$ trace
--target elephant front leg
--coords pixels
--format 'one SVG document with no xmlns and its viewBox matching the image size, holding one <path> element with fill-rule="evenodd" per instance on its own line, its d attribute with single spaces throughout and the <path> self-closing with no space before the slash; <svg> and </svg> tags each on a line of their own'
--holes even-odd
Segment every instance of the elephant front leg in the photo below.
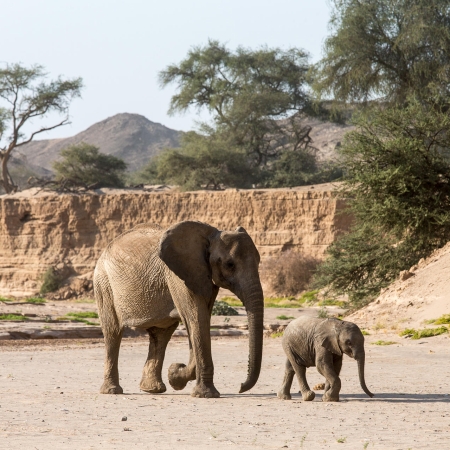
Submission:
<svg viewBox="0 0 450 450">
<path fill-rule="evenodd" d="M 317 368 L 320 374 L 324 376 L 326 379 L 325 391 L 321 401 L 328 402 L 339 402 L 339 394 L 341 387 L 341 381 L 336 371 L 332 360 L 330 362 L 326 361 L 321 361 L 317 363 Z"/>
<path fill-rule="evenodd" d="M 214 368 L 211 352 L 210 323 L 210 316 L 208 307 L 205 305 L 198 305 L 188 311 L 183 311 L 183 316 L 186 320 L 194 355 L 196 368 L 196 379 L 197 383 L 191 394 L 193 397 L 206 398 L 219 398 L 220 394 L 215 387 L 213 382 Z"/>
<path fill-rule="evenodd" d="M 189 343 L 189 350 L 190 354 L 189 358 L 189 362 L 187 366 L 181 363 L 173 363 L 169 368 L 168 372 L 168 376 L 169 382 L 173 389 L 178 390 L 183 390 L 188 382 L 196 379 L 196 369 L 195 358 L 191 341 L 188 335 Z"/>
<path fill-rule="evenodd" d="M 149 334 L 149 350 L 147 360 L 144 366 L 142 378 L 140 384 L 140 390 L 151 393 L 162 393 L 166 391 L 166 387 L 162 380 L 161 374 L 166 348 L 169 341 L 173 333 L 178 326 L 178 322 L 165 329 L 156 327 L 152 327 L 147 330 Z"/>
</svg>

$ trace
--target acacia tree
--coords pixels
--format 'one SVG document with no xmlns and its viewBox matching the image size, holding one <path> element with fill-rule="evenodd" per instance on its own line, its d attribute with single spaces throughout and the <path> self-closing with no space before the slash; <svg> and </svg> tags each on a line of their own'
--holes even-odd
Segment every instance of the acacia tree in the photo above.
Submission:
<svg viewBox="0 0 450 450">
<path fill-rule="evenodd" d="M 314 68 L 314 88 L 321 96 L 329 96 L 340 101 L 365 101 L 373 99 L 380 99 L 391 104 L 405 104 L 411 95 L 422 101 L 429 101 L 432 97 L 434 103 L 448 103 L 450 91 L 450 1 L 444 0 L 333 0 L 334 7 L 330 23 L 331 35 L 325 40 L 325 56 Z"/>
<path fill-rule="evenodd" d="M 36 135 L 59 127 L 69 123 L 68 110 L 70 102 L 74 97 L 79 97 L 82 86 L 82 78 L 65 80 L 61 78 L 45 83 L 46 74 L 42 66 L 36 65 L 28 68 L 18 64 L 12 64 L 0 69 L 0 125 L 0 143 L 1 183 L 6 193 L 14 192 L 17 188 L 8 170 L 8 162 L 12 153 L 18 148 L 32 141 Z M 42 126 L 35 131 L 25 132 L 24 127 L 32 122 L 36 118 L 44 118 L 55 111 L 65 117 L 58 122 Z"/>
<path fill-rule="evenodd" d="M 99 148 L 93 145 L 82 142 L 79 144 L 73 145 L 61 150 L 61 160 L 53 162 L 53 168 L 56 173 L 56 178 L 59 182 L 64 179 L 72 183 L 79 184 L 83 184 L 87 186 L 108 187 L 124 187 L 124 180 L 123 180 L 127 165 L 122 159 L 111 155 L 100 153 Z"/>
<path fill-rule="evenodd" d="M 254 51 L 240 46 L 234 53 L 216 41 L 209 41 L 205 47 L 196 47 L 189 51 L 188 56 L 178 64 L 171 65 L 160 73 L 160 81 L 163 86 L 173 83 L 177 84 L 178 90 L 171 100 L 169 113 L 184 112 L 191 107 L 207 111 L 212 115 L 213 127 L 202 126 L 201 131 L 210 137 L 214 134 L 225 136 L 226 141 L 231 139 L 234 147 L 243 149 L 255 166 L 263 166 L 278 156 L 287 145 L 299 151 L 305 150 L 311 141 L 309 136 L 310 128 L 304 126 L 295 114 L 311 110 L 311 103 L 305 88 L 307 73 L 309 69 L 307 52 L 294 48 L 284 51 L 278 48 L 272 49 L 264 48 Z"/>
</svg>

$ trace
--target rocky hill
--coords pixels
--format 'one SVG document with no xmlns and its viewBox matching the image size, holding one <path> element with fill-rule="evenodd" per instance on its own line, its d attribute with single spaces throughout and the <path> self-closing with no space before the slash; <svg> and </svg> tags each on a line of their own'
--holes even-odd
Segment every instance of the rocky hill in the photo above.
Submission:
<svg viewBox="0 0 450 450">
<path fill-rule="evenodd" d="M 166 127 L 161 124 L 152 122 L 143 116 L 137 114 L 121 113 L 108 118 L 91 126 L 86 130 L 72 137 L 63 139 L 39 140 L 34 141 L 21 148 L 20 152 L 31 165 L 39 166 L 49 170 L 52 170 L 52 162 L 58 158 L 61 150 L 65 147 L 83 142 L 98 146 L 101 152 L 119 157 L 126 161 L 129 171 L 139 170 L 152 157 L 167 147 L 177 147 L 179 143 L 180 132 Z"/>
<path fill-rule="evenodd" d="M 181 132 L 167 128 L 163 125 L 152 122 L 143 116 L 136 114 L 121 113 L 108 118 L 91 126 L 86 130 L 70 138 L 46 140 L 36 140 L 21 148 L 20 153 L 27 162 L 33 173 L 39 173 L 35 166 L 51 171 L 53 162 L 58 158 L 61 150 L 67 146 L 84 142 L 98 146 L 101 152 L 113 155 L 122 158 L 128 165 L 128 170 L 133 171 L 139 169 L 163 149 L 169 147 L 173 148 L 178 146 Z M 332 123 L 310 118 L 304 118 L 301 123 L 312 128 L 310 134 L 313 140 L 312 144 L 318 151 L 318 160 L 331 160 L 336 158 L 336 146 L 340 145 L 345 133 L 350 130 L 351 126 Z M 22 187 L 24 183 L 19 183 Z"/>
</svg>

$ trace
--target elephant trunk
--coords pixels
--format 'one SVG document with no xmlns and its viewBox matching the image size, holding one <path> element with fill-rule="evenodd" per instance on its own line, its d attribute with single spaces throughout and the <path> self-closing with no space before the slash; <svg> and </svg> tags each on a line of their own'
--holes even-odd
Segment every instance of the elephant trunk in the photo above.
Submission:
<svg viewBox="0 0 450 450">
<path fill-rule="evenodd" d="M 359 377 L 360 384 L 364 392 L 370 397 L 374 397 L 374 393 L 373 395 L 368 389 L 365 383 L 364 369 L 365 367 L 365 353 L 361 353 L 363 354 L 357 356 L 355 359 L 357 360 Z"/>
<path fill-rule="evenodd" d="M 249 340 L 249 359 L 247 380 L 241 384 L 240 393 L 250 390 L 256 383 L 259 377 L 261 367 L 263 340 L 263 326 L 264 304 L 264 299 L 262 289 L 259 281 L 253 285 L 253 287 L 245 290 L 241 298 L 246 308 L 248 318 Z"/>
</svg>

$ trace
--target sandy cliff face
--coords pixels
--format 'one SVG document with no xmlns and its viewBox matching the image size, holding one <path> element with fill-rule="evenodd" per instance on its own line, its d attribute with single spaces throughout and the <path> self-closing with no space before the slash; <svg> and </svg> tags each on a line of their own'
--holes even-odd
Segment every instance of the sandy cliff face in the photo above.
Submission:
<svg viewBox="0 0 450 450">
<path fill-rule="evenodd" d="M 38 276 L 50 266 L 64 263 L 76 274 L 83 274 L 93 270 L 97 259 L 109 241 L 121 233 L 140 223 L 151 222 L 167 227 L 182 220 L 200 220 L 221 229 L 233 229 L 241 225 L 251 234 L 263 258 L 291 248 L 321 259 L 328 245 L 333 242 L 337 234 L 348 228 L 350 221 L 349 217 L 337 213 L 343 209 L 343 201 L 335 199 L 329 187 L 317 187 L 313 190 L 300 189 L 252 190 L 228 190 L 220 192 L 147 192 L 126 190 L 79 195 L 39 193 L 19 194 L 0 197 L 0 294 L 26 295 L 36 292 L 39 287 Z"/>
</svg>

